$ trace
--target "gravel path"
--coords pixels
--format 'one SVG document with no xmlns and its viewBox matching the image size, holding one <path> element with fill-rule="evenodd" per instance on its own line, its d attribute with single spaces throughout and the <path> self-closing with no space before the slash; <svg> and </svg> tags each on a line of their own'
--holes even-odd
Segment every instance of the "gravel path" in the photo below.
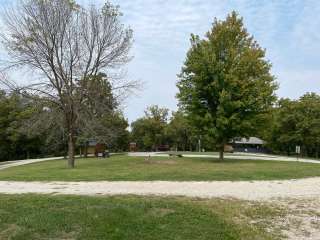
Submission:
<svg viewBox="0 0 320 240">
<path fill-rule="evenodd" d="M 307 179 L 276 181 L 254 181 L 250 182 L 244 181 L 235 182 L 227 181 L 201 182 L 172 182 L 164 181 L 142 182 L 109 182 L 105 181 L 97 182 L 28 182 L 0 181 L 0 193 L 11 194 L 33 193 L 48 194 L 64 194 L 87 195 L 121 195 L 125 194 L 146 195 L 153 195 L 182 196 L 206 198 L 234 198 L 246 200 L 269 200 L 277 198 L 294 198 L 298 199 L 309 198 L 320 198 L 320 178 L 309 178 Z"/>
<path fill-rule="evenodd" d="M 288 211 L 286 215 L 276 220 L 282 233 L 287 236 L 289 240 L 307 240 L 320 239 L 320 202 L 320 177 L 295 180 L 267 181 L 239 181 L 235 182 L 229 181 L 196 182 L 178 182 L 160 181 L 146 182 L 142 181 L 132 182 L 110 182 L 106 181 L 96 182 L 30 182 L 0 181 L 0 193 L 7 194 L 24 194 L 28 193 L 45 194 L 102 195 L 125 195 L 129 194 L 138 195 L 184 196 L 190 197 L 209 198 L 234 198 L 243 200 L 264 201 L 271 201 L 271 204 L 277 205 L 282 204 Z M 269 155 L 255 154 L 229 154 L 226 158 L 257 160 L 286 161 L 296 161 L 296 159 Z M 37 159 L 8 162 L 0 165 L 0 170 L 5 168 L 23 165 L 38 162 L 62 159 L 60 158 L 47 158 L 43 159 Z M 183 157 L 219 157 L 215 155 L 194 155 L 188 154 Z M 320 161 L 305 159 L 299 159 L 299 162 L 320 163 Z M 148 156 L 150 153 L 138 153 L 128 154 L 134 156 Z M 151 153 L 154 156 L 169 156 L 166 154 Z"/>
</svg>

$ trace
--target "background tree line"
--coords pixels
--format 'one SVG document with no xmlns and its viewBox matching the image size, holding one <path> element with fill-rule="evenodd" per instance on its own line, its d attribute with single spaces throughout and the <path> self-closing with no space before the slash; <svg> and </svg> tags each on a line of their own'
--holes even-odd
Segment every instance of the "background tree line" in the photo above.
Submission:
<svg viewBox="0 0 320 240">
<path fill-rule="evenodd" d="M 199 151 L 199 138 L 201 142 L 201 149 L 208 151 L 213 151 L 217 150 L 213 140 L 209 135 L 199 131 L 192 123 L 186 114 L 179 110 L 170 114 L 169 109 L 155 105 L 146 108 L 145 115 L 132 123 L 130 133 L 128 129 L 128 123 L 121 112 L 115 111 L 113 117 L 102 119 L 104 128 L 112 128 L 115 133 L 108 141 L 108 147 L 110 151 L 128 151 L 129 142 L 136 142 L 139 151 L 155 151 L 159 145 L 169 145 L 171 150 L 186 151 Z M 35 118 L 39 118 L 39 111 L 36 104 L 31 100 L 15 93 L 7 94 L 1 90 L 0 95 L 0 160 L 9 160 L 31 158 L 47 156 L 61 156 L 66 154 L 67 146 L 67 140 L 61 127 L 46 127 L 38 125 L 38 131 L 30 130 L 30 124 L 35 124 Z M 301 146 L 302 156 L 319 158 L 320 154 L 320 95 L 313 93 L 307 93 L 297 100 L 279 99 L 266 117 L 266 123 L 256 134 L 266 142 L 266 147 L 276 154 L 295 155 L 295 146 Z M 78 138 L 77 149 L 84 141 L 95 137 L 85 133 Z M 39 120 L 47 125 L 49 120 L 44 120 Z"/>
<path fill-rule="evenodd" d="M 296 100 L 285 98 L 278 99 L 268 113 L 262 116 L 264 123 L 256 131 L 255 136 L 262 138 L 266 143 L 266 147 L 272 152 L 276 154 L 295 155 L 295 146 L 301 146 L 301 155 L 307 157 L 312 157 L 319 158 L 320 154 L 320 95 L 315 93 L 307 93 Z M 208 151 L 214 151 L 218 150 L 214 141 L 208 133 L 202 132 L 193 123 L 189 116 L 180 110 L 173 112 L 169 119 L 169 109 L 154 105 L 147 108 L 144 116 L 138 119 L 131 124 L 131 141 L 136 142 L 140 151 L 146 151 L 157 150 L 157 146 L 168 144 L 172 150 L 187 151 L 199 151 L 199 138 L 201 141 L 201 149 Z M 252 119 L 252 121 L 257 121 L 257 119 Z"/>
<path fill-rule="evenodd" d="M 21 127 L 24 121 L 29 118 L 32 113 L 33 109 L 32 104 L 28 100 L 23 98 L 19 95 L 15 93 L 8 95 L 3 91 L 0 91 L 0 161 L 34 157 L 46 152 L 46 145 L 43 141 L 43 137 L 40 135 L 31 137 L 24 134 Z"/>
<path fill-rule="evenodd" d="M 301 155 L 303 156 L 319 158 L 320 154 L 320 95 L 313 93 L 307 93 L 297 100 L 291 100 L 287 98 L 280 99 L 274 107 L 271 113 L 268 117 L 268 126 L 261 134 L 262 138 L 267 141 L 267 146 L 275 153 L 291 155 L 295 154 L 295 146 L 301 146 Z"/>
<path fill-rule="evenodd" d="M 201 142 L 200 147 L 207 150 L 213 150 L 213 142 L 209 136 L 200 132 L 191 122 L 187 115 L 181 111 L 172 112 L 171 117 L 168 109 L 157 105 L 153 105 L 146 108 L 144 116 L 131 123 L 131 132 L 130 137 L 131 141 L 136 143 L 139 151 L 157 151 L 159 146 L 168 145 L 171 150 L 186 151 L 199 151 L 199 138 Z"/>
<path fill-rule="evenodd" d="M 53 156 L 66 156 L 68 147 L 67 140 L 67 133 L 64 131 L 62 117 L 46 104 L 45 108 L 42 101 L 39 102 L 23 95 L 15 92 L 8 93 L 4 91 L 0 91 L 0 161 L 23 159 Z M 108 114 L 98 118 L 99 124 L 91 123 L 90 129 L 84 125 L 77 130 L 79 135 L 76 145 L 76 152 L 87 141 L 91 139 L 107 144 L 109 151 L 127 151 L 129 140 L 128 122 L 124 117 L 121 111 L 116 108 L 112 112 L 108 112 Z M 95 131 L 91 130 L 96 127 Z"/>
</svg>

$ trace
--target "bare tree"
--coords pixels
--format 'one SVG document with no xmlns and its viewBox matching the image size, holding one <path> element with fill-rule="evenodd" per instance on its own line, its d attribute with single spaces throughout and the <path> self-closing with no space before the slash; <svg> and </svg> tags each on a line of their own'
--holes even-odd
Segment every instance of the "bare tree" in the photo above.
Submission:
<svg viewBox="0 0 320 240">
<path fill-rule="evenodd" d="M 111 89 L 117 91 L 122 90 L 126 92 L 136 86 L 136 82 L 126 81 L 122 78 L 114 77 L 115 69 L 117 70 L 130 60 L 129 51 L 132 44 L 132 30 L 123 26 L 120 21 L 121 14 L 118 7 L 108 2 L 100 9 L 94 6 L 87 8 L 82 7 L 71 0 L 21 0 L 17 6 L 5 10 L 3 17 L 5 28 L 2 32 L 2 42 L 8 53 L 10 61 L 7 66 L 11 68 L 25 66 L 35 71 L 40 77 L 38 82 L 22 86 L 14 84 L 10 81 L 3 81 L 7 86 L 18 87 L 30 96 L 36 95 L 55 106 L 63 117 L 65 130 L 68 134 L 68 167 L 74 168 L 75 143 L 77 136 L 77 130 L 82 122 L 81 113 L 84 107 L 88 107 L 88 100 L 100 95 L 98 87 L 93 91 L 89 91 L 92 87 L 91 80 L 102 73 L 111 84 Z M 90 111 L 97 112 L 100 105 L 90 103 Z"/>
</svg>

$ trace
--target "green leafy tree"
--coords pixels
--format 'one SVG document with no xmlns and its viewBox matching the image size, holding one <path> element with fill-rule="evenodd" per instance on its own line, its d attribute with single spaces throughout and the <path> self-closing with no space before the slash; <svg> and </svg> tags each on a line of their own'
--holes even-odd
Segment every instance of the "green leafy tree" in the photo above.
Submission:
<svg viewBox="0 0 320 240">
<path fill-rule="evenodd" d="M 288 155 L 290 155 L 290 152 L 294 151 L 294 147 L 301 141 L 299 139 L 300 137 L 296 135 L 296 124 L 297 120 L 295 102 L 288 99 L 280 99 L 277 105 L 269 116 L 270 118 L 270 125 L 264 133 L 264 138 L 267 142 L 267 146 L 275 152 L 277 153 L 284 152 Z"/>
<path fill-rule="evenodd" d="M 301 97 L 298 106 L 298 110 L 300 114 L 302 120 L 297 123 L 298 134 L 302 135 L 301 136 L 301 144 L 303 147 L 303 153 L 308 156 L 313 156 L 318 158 L 320 153 L 320 96 L 315 93 L 307 93 Z"/>
<path fill-rule="evenodd" d="M 320 96 L 314 93 L 307 93 L 298 100 L 280 99 L 277 105 L 274 109 L 270 121 L 271 123 L 264 136 L 268 143 L 268 147 L 275 151 L 273 152 L 290 154 L 295 152 L 295 146 L 299 145 L 302 149 L 302 156 L 319 157 L 320 149 Z"/>
<path fill-rule="evenodd" d="M 129 125 L 127 119 L 124 117 L 122 112 L 117 111 L 112 114 L 112 115 L 107 117 L 107 118 L 102 119 L 103 126 L 108 129 L 112 134 L 108 135 L 111 137 L 105 142 L 109 145 L 109 150 L 114 152 L 121 151 L 125 151 L 128 149 L 129 143 L 129 134 L 128 127 Z"/>
<path fill-rule="evenodd" d="M 172 117 L 169 123 L 166 128 L 166 134 L 170 140 L 170 142 L 175 149 L 185 151 L 187 150 L 192 151 L 193 147 L 196 142 L 198 138 L 197 134 L 196 133 L 196 129 L 192 126 L 184 113 L 180 111 L 179 111 L 172 113 Z"/>
<path fill-rule="evenodd" d="M 265 60 L 265 52 L 247 31 L 244 27 L 242 18 L 238 17 L 237 13 L 233 12 L 223 21 L 215 20 L 211 30 L 206 34 L 206 38 L 201 40 L 199 36 L 191 35 L 191 49 L 189 50 L 177 84 L 179 91 L 177 95 L 180 105 L 185 112 L 189 114 L 196 126 L 213 138 L 220 153 L 220 159 L 223 160 L 224 145 L 229 142 L 232 138 L 239 136 L 247 137 L 254 133 L 258 122 L 256 119 L 258 115 L 267 111 L 276 98 L 274 92 L 277 87 L 273 77 L 270 73 L 271 64 Z"/>
<path fill-rule="evenodd" d="M 30 136 L 23 131 L 24 126 L 24 122 L 28 120 L 34 111 L 34 103 L 27 99 L 22 97 L 15 93 L 7 94 L 3 91 L 0 91 L 0 161 L 20 159 L 28 158 L 38 156 L 42 152 L 44 145 L 41 143 L 44 137 L 40 135 L 36 135 Z"/>
<path fill-rule="evenodd" d="M 145 112 L 145 116 L 137 120 L 131 124 L 132 131 L 131 132 L 131 140 L 137 143 L 139 150 L 156 150 L 157 146 L 167 143 L 168 141 L 167 137 L 165 133 L 165 129 L 167 125 L 169 110 L 165 108 L 161 108 L 156 105 L 154 105 L 147 108 Z"/>
</svg>

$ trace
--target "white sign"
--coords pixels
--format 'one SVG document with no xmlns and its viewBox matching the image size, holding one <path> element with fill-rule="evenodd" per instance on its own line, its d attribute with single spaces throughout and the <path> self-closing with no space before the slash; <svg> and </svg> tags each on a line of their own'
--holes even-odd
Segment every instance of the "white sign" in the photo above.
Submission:
<svg viewBox="0 0 320 240">
<path fill-rule="evenodd" d="M 299 154 L 300 154 L 301 150 L 301 147 L 300 146 L 296 146 L 296 153 Z"/>
</svg>

